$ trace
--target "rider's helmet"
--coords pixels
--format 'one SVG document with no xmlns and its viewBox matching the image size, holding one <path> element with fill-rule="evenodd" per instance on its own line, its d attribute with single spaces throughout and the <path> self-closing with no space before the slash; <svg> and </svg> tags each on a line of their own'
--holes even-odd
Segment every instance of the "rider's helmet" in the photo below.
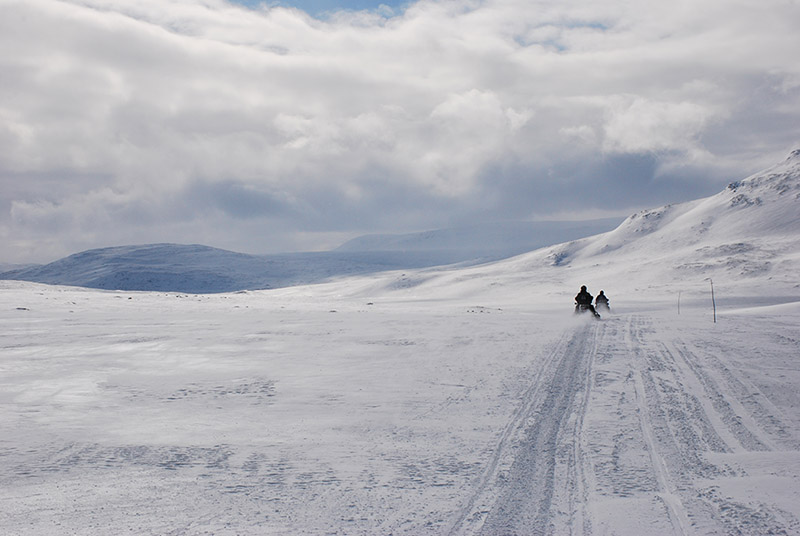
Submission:
<svg viewBox="0 0 800 536">
<path fill-rule="evenodd" d="M 581 291 L 586 291 L 587 289 L 588 288 L 584 285 L 582 286 L 581 287 Z"/>
</svg>

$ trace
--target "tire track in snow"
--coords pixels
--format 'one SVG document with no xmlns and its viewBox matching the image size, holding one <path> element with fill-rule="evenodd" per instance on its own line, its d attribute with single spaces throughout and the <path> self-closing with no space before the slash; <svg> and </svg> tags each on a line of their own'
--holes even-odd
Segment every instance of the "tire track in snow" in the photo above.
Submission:
<svg viewBox="0 0 800 536">
<path fill-rule="evenodd" d="M 470 497 L 451 526 L 450 534 L 513 535 L 617 533 L 700 534 L 792 534 L 792 517 L 766 504 L 745 504 L 723 494 L 714 483 L 739 478 L 742 472 L 712 456 L 771 450 L 779 438 L 760 419 L 766 404 L 746 398 L 754 392 L 745 378 L 735 375 L 721 356 L 708 355 L 663 330 L 646 316 L 629 316 L 587 325 L 564 335 L 545 359 L 518 407 L 504 429 Z"/>
<path fill-rule="evenodd" d="M 763 435 L 754 433 L 742 417 L 743 411 L 736 411 L 736 404 L 733 397 L 727 393 L 705 368 L 700 366 L 697 354 L 693 353 L 685 345 L 675 346 L 674 354 L 680 356 L 685 366 L 694 376 L 702 387 L 705 397 L 711 406 L 706 413 L 718 423 L 714 426 L 725 440 L 730 450 L 735 451 L 743 450 L 756 451 L 775 450 L 770 440 Z"/>
<path fill-rule="evenodd" d="M 482 535 L 511 534 L 550 534 L 554 529 L 554 523 L 561 522 L 554 503 L 566 508 L 584 508 L 586 497 L 574 497 L 586 492 L 580 449 L 580 433 L 587 395 L 587 386 L 599 325 L 591 324 L 580 328 L 570 336 L 566 334 L 548 357 L 520 407 L 506 427 L 487 470 L 482 477 L 477 490 L 452 529 L 451 534 L 469 533 L 476 529 Z M 510 439 L 521 432 L 522 440 L 516 448 L 513 462 L 507 473 L 499 474 L 499 462 L 509 447 Z M 486 504 L 485 492 L 493 490 L 492 482 L 500 477 L 503 481 L 492 507 L 488 512 L 479 507 Z M 571 513 L 565 526 L 572 525 L 571 519 L 578 519 L 581 526 L 573 528 L 580 534 L 590 522 L 581 510 L 580 514 Z M 558 480 L 564 473 L 567 478 Z"/>
<path fill-rule="evenodd" d="M 657 443 L 675 471 L 675 478 L 712 478 L 721 476 L 725 473 L 702 456 L 704 452 L 731 452 L 732 450 L 718 434 L 711 421 L 700 398 L 705 397 L 705 393 L 692 393 L 691 384 L 695 377 L 687 378 L 692 373 L 682 368 L 668 348 L 659 342 L 639 341 L 632 349 L 634 356 L 634 372 L 640 380 L 639 400 L 642 404 L 641 409 L 657 435 Z M 636 331 L 631 336 L 637 337 Z"/>
<path fill-rule="evenodd" d="M 481 526 L 489 512 L 495 494 L 494 483 L 498 478 L 501 468 L 503 459 L 508 456 L 514 440 L 531 417 L 534 406 L 539 399 L 539 392 L 549 381 L 552 371 L 553 363 L 565 350 L 569 341 L 568 333 L 564 333 L 542 363 L 541 367 L 522 397 L 522 402 L 514 412 L 503 430 L 495 447 L 486 468 L 475 485 L 475 490 L 464 507 L 459 512 L 449 532 L 450 535 L 470 534 Z"/>
<path fill-rule="evenodd" d="M 550 512 L 558 514 L 552 517 L 551 527 L 555 534 L 591 534 L 593 525 L 589 507 L 589 496 L 597 487 L 593 466 L 588 447 L 584 424 L 592 390 L 595 386 L 593 372 L 601 340 L 606 333 L 605 327 L 609 324 L 596 325 L 590 344 L 583 349 L 586 354 L 586 376 L 582 391 L 577 391 L 568 425 L 567 433 L 561 435 L 559 439 L 559 454 L 555 478 L 559 484 L 555 489 L 555 500 Z"/>
<path fill-rule="evenodd" d="M 653 468 L 658 482 L 659 496 L 667 507 L 674 534 L 791 534 L 792 517 L 765 504 L 743 503 L 721 493 L 715 481 L 736 478 L 738 472 L 726 466 L 716 466 L 706 454 L 771 450 L 769 438 L 758 428 L 759 419 L 747 414 L 734 385 L 722 388 L 712 380 L 708 363 L 714 368 L 724 365 L 719 357 L 708 356 L 707 361 L 686 350 L 683 342 L 670 340 L 649 325 L 649 320 L 639 317 L 631 317 L 628 334 L 633 363 L 636 389 L 636 401 Z"/>
<path fill-rule="evenodd" d="M 696 361 L 699 355 L 708 366 L 700 371 L 709 383 L 719 386 L 718 390 L 723 396 L 727 405 L 726 412 L 733 415 L 729 425 L 743 433 L 742 446 L 751 451 L 765 450 L 800 449 L 800 438 L 794 429 L 782 415 L 782 411 L 772 404 L 769 398 L 744 375 L 737 374 L 716 355 L 696 348 L 692 352 L 688 348 L 684 351 Z M 719 352 L 724 354 L 728 349 L 719 348 Z"/>
<path fill-rule="evenodd" d="M 688 535 L 693 533 L 689 519 L 678 492 L 678 488 L 671 475 L 667 459 L 661 454 L 659 445 L 663 443 L 668 432 L 668 424 L 661 418 L 662 422 L 654 423 L 651 416 L 652 402 L 656 399 L 654 391 L 654 383 L 651 378 L 646 378 L 641 369 L 642 358 L 639 354 L 642 346 L 640 322 L 635 318 L 631 317 L 626 334 L 631 354 L 633 356 L 635 400 L 640 418 L 641 428 L 651 461 L 652 468 L 658 484 L 659 495 L 667 509 L 673 528 L 674 534 Z M 664 415 L 658 411 L 655 415 Z"/>
</svg>

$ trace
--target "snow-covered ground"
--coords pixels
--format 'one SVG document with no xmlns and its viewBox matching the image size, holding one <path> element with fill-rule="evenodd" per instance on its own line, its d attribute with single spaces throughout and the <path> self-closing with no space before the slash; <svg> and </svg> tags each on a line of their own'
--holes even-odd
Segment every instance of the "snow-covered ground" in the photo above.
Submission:
<svg viewBox="0 0 800 536">
<path fill-rule="evenodd" d="M 0 528 L 15 535 L 219 534 L 466 534 L 800 534 L 800 290 L 798 286 L 800 154 L 780 166 L 705 200 L 634 215 L 613 232 L 481 266 L 388 272 L 303 287 L 209 295 L 104 291 L 0 280 Z M 600 321 L 572 315 L 572 299 L 581 283 L 609 294 L 613 311 Z M 713 279 L 717 304 L 715 324 L 710 292 Z"/>
<path fill-rule="evenodd" d="M 534 283 L 504 303 L 416 296 L 336 297 L 303 289 L 200 296 L 150 293 L 115 293 L 3 281 L 0 296 L 2 371 L 0 375 L 0 527 L 14 535 L 80 534 L 800 534 L 800 308 L 799 303 L 721 311 L 714 325 L 709 307 L 654 308 L 645 303 L 628 303 L 598 322 L 572 317 L 570 308 L 536 304 Z"/>
</svg>

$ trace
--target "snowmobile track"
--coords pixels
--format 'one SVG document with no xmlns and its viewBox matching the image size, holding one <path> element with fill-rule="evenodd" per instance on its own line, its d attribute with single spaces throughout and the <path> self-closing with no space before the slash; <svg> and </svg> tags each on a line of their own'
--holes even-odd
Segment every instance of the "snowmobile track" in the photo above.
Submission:
<svg viewBox="0 0 800 536">
<path fill-rule="evenodd" d="M 718 456 L 775 451 L 778 445 L 791 445 L 791 438 L 777 432 L 788 428 L 778 414 L 768 412 L 768 398 L 756 392 L 746 379 L 717 358 L 682 340 L 662 332 L 649 317 L 633 315 L 567 330 L 542 361 L 519 405 L 504 428 L 472 492 L 450 527 L 449 535 L 475 534 L 485 536 L 611 533 L 706 534 L 793 534 L 798 521 L 785 511 L 762 504 L 745 504 L 720 493 L 714 481 L 736 478 L 742 471 L 718 460 Z"/>
<path fill-rule="evenodd" d="M 581 429 L 582 414 L 585 409 L 594 343 L 597 339 L 598 324 L 584 326 L 573 333 L 565 333 L 545 359 L 531 386 L 525 393 L 521 403 L 502 432 L 486 469 L 475 486 L 475 491 L 450 530 L 450 534 L 546 534 L 551 526 L 551 506 L 555 495 L 563 496 L 563 489 L 573 490 L 568 493 L 584 493 L 585 484 L 573 482 L 584 478 L 580 463 L 580 442 L 574 440 Z M 567 502 L 585 505 L 585 500 L 568 498 Z M 499 480 L 502 489 L 493 488 Z M 496 498 L 494 505 L 490 504 L 491 498 Z M 571 438 L 565 443 L 564 436 Z M 564 477 L 572 482 L 568 485 Z"/>
<path fill-rule="evenodd" d="M 659 337 L 657 328 L 646 317 L 633 316 L 628 321 L 626 332 L 631 367 L 635 378 L 636 406 L 657 486 L 655 495 L 666 508 L 672 534 L 792 534 L 797 521 L 786 513 L 762 504 L 745 504 L 720 494 L 713 481 L 735 478 L 742 470 L 715 461 L 715 455 L 728 455 L 732 453 L 773 451 L 776 441 L 767 430 L 778 417 L 765 411 L 760 403 L 752 402 L 754 388 L 741 388 L 747 380 L 740 374 L 736 375 L 717 358 L 698 351 L 680 339 Z"/>
</svg>

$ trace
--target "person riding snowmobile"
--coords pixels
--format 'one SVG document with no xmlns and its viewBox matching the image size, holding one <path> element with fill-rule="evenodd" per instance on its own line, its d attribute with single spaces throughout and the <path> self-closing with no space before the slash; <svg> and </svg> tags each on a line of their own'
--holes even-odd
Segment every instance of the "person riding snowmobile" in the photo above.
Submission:
<svg viewBox="0 0 800 536">
<path fill-rule="evenodd" d="M 601 290 L 598 295 L 595 299 L 595 309 L 604 309 L 608 312 L 610 310 L 609 301 L 603 290 Z"/>
<path fill-rule="evenodd" d="M 578 313 L 588 310 L 592 312 L 595 317 L 599 317 L 600 316 L 597 312 L 592 304 L 593 296 L 587 291 L 587 287 L 582 285 L 580 291 L 575 297 L 576 306 L 575 308 L 575 312 Z"/>
</svg>

